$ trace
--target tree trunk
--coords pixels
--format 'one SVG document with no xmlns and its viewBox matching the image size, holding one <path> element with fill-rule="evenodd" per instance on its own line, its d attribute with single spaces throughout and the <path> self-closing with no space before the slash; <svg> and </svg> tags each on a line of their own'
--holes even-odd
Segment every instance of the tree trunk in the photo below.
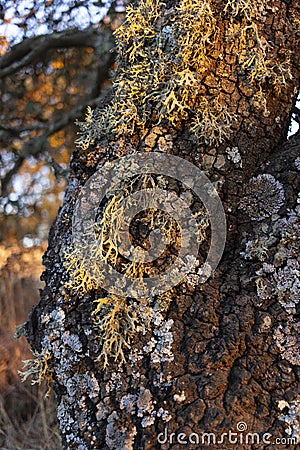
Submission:
<svg viewBox="0 0 300 450">
<path fill-rule="evenodd" d="M 155 0 L 143 0 L 128 10 L 126 23 L 117 31 L 118 61 L 113 98 L 107 108 L 89 112 L 71 164 L 72 172 L 64 203 L 50 232 L 48 249 L 44 257 L 46 286 L 24 330 L 39 362 L 29 369 L 38 377 L 46 376 L 57 394 L 59 419 L 65 449 L 94 449 L 209 448 L 272 448 L 276 438 L 283 439 L 281 448 L 294 448 L 299 435 L 299 402 L 298 392 L 300 355 L 297 312 L 299 307 L 299 226 L 300 140 L 296 137 L 285 143 L 292 108 L 298 91 L 299 63 L 299 6 L 297 1 L 176 0 L 163 3 Z M 201 283 L 201 268 L 213 235 L 212 223 L 203 229 L 198 268 L 194 267 L 183 281 L 165 292 L 138 297 L 125 291 L 123 297 L 101 283 L 86 267 L 78 249 L 71 240 L 75 203 L 84 190 L 83 185 L 108 162 L 137 152 L 178 156 L 206 174 L 222 200 L 227 222 L 227 239 L 221 262 L 208 281 Z M 187 197 L 191 189 L 183 189 L 184 180 L 177 181 L 167 175 L 165 186 L 171 192 Z M 118 199 L 115 193 L 95 208 L 98 217 Z M 143 187 L 160 187 L 159 172 L 148 177 Z M 146 275 L 145 265 L 141 271 L 132 263 L 126 275 Z M 172 261 L 178 253 L 174 246 L 163 254 Z M 142 230 L 130 230 L 134 243 L 143 236 Z M 203 211 L 191 193 L 192 212 Z M 121 270 L 121 261 L 117 253 L 114 266 Z M 143 219 L 146 225 L 155 217 L 152 213 Z M 92 253 L 87 252 L 92 266 L 95 262 Z M 177 235 L 174 223 L 168 230 Z M 102 231 L 107 224 L 100 220 Z M 79 205 L 86 212 L 83 200 Z"/>
</svg>

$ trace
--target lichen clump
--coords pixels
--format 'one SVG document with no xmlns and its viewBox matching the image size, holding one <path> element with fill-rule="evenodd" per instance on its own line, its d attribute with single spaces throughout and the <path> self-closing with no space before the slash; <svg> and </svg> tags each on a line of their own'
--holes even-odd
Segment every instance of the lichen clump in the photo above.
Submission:
<svg viewBox="0 0 300 450">
<path fill-rule="evenodd" d="M 252 97 L 252 104 L 268 116 L 268 101 L 271 96 L 279 94 L 291 78 L 291 66 L 289 55 L 285 53 L 278 56 L 264 35 L 266 10 L 275 12 L 266 0 L 243 1 L 229 0 L 221 2 L 213 2 L 209 0 L 181 0 L 164 15 L 163 10 L 164 4 L 158 0 L 142 0 L 137 5 L 128 5 L 125 23 L 115 31 L 118 52 L 117 67 L 113 86 L 114 94 L 112 102 L 105 108 L 95 113 L 89 108 L 85 123 L 81 124 L 83 134 L 78 140 L 79 146 L 85 149 L 98 137 L 112 133 L 117 137 L 122 135 L 129 137 L 137 132 L 141 134 L 163 121 L 176 128 L 181 128 L 185 123 L 196 139 L 209 145 L 220 143 L 229 137 L 237 117 L 222 87 L 222 82 L 239 83 L 248 96 Z M 225 53 L 239 56 L 232 60 L 230 66 L 223 61 Z M 221 29 L 219 25 L 220 14 L 225 26 Z"/>
<path fill-rule="evenodd" d="M 273 335 L 276 345 L 280 352 L 281 357 L 293 365 L 300 366 L 300 343 L 299 336 L 300 324 L 298 319 L 300 295 L 300 266 L 299 262 L 300 244 L 299 236 L 300 234 L 300 194 L 298 194 L 297 204 L 295 208 L 288 211 L 285 217 L 276 216 L 269 224 L 262 222 L 257 223 L 257 233 L 260 237 L 247 242 L 245 252 L 242 252 L 242 256 L 246 259 L 261 261 L 260 268 L 256 270 L 256 286 L 258 301 L 258 306 L 264 305 L 268 302 L 275 300 L 280 304 L 286 315 L 284 321 L 277 325 Z M 267 190 L 265 193 L 265 202 L 272 200 L 272 197 Z"/>
<path fill-rule="evenodd" d="M 18 371 L 23 381 L 25 381 L 29 376 L 31 379 L 31 384 L 39 384 L 46 379 L 49 387 L 53 380 L 53 371 L 51 367 L 52 355 L 48 350 L 44 350 L 46 351 L 40 353 L 36 352 L 33 353 L 34 358 L 32 359 L 23 361 L 24 367 L 24 371 Z"/>
<path fill-rule="evenodd" d="M 300 364 L 300 328 L 300 322 L 291 322 L 284 326 L 280 325 L 274 332 L 274 338 L 277 346 L 280 351 L 281 357 L 286 360 L 290 362 L 291 364 L 299 366 Z"/>
<path fill-rule="evenodd" d="M 138 176 L 131 180 L 123 180 L 123 186 L 118 186 L 117 192 L 111 192 L 107 201 L 95 223 L 84 230 L 80 237 L 80 242 L 66 246 L 63 252 L 64 264 L 68 278 L 65 284 L 66 289 L 80 296 L 104 286 L 103 282 L 108 270 L 114 269 L 128 277 L 136 279 L 136 285 L 141 284 L 144 276 L 156 276 L 163 267 L 156 267 L 155 263 L 139 262 L 143 258 L 138 258 L 139 264 L 134 260 L 127 259 L 125 252 L 120 252 L 120 244 L 123 234 L 127 233 L 127 220 L 124 214 L 124 200 L 130 198 L 130 194 L 149 188 L 163 188 L 165 181 L 162 176 L 154 178 L 149 174 Z M 163 232 L 166 245 L 175 245 L 178 238 L 178 227 L 175 220 L 167 213 L 148 203 L 144 214 L 139 216 L 135 221 L 139 241 L 135 247 L 137 252 L 142 249 L 139 244 L 145 245 L 150 232 L 158 229 Z M 199 230 L 198 237 L 200 242 L 205 239 L 205 231 L 208 226 L 208 218 L 199 220 Z M 138 200 L 143 201 L 143 193 Z M 105 281 L 109 283 L 108 276 Z M 155 195 L 153 201 L 155 206 Z"/>
<path fill-rule="evenodd" d="M 284 401 L 280 401 L 278 405 L 280 410 L 281 409 L 287 408 L 287 412 L 279 417 L 279 420 L 285 422 L 286 426 L 286 432 L 289 436 L 295 440 L 295 444 L 300 444 L 300 399 L 298 398 L 290 403 Z"/>
<path fill-rule="evenodd" d="M 126 361 L 124 351 L 130 347 L 132 336 L 145 329 L 145 324 L 143 325 L 137 314 L 137 305 L 126 301 L 126 297 L 120 298 L 110 294 L 109 296 L 95 300 L 97 306 L 93 313 L 95 317 L 95 323 L 99 332 L 99 336 L 102 346 L 101 354 L 97 357 L 100 362 L 103 358 L 103 366 L 106 367 L 109 363 L 109 358 L 113 359 L 121 364 Z"/>
<path fill-rule="evenodd" d="M 111 362 L 121 364 L 126 361 L 125 354 L 131 346 L 138 333 L 145 333 L 150 327 L 150 321 L 157 312 L 167 309 L 172 299 L 167 293 L 163 295 L 164 300 L 160 300 L 159 282 L 147 290 L 147 279 L 153 277 L 158 277 L 171 267 L 180 256 L 178 253 L 181 246 L 188 246 L 188 238 L 183 239 L 179 225 L 169 212 L 155 206 L 155 188 L 163 188 L 168 182 L 165 177 L 148 174 L 142 174 L 123 181 L 116 190 L 109 193 L 97 211 L 94 224 L 83 231 L 81 237 L 65 247 L 62 252 L 65 270 L 65 280 L 63 294 L 75 296 L 83 302 L 86 294 L 92 294 L 96 305 L 93 315 L 93 333 L 99 338 L 99 350 L 97 360 L 105 367 Z M 131 206 L 136 200 L 135 193 L 142 193 L 149 188 L 154 189 L 149 201 L 142 196 L 138 196 L 138 204 L 143 206 L 141 211 L 130 223 L 130 228 L 124 213 L 124 198 Z M 206 238 L 206 231 L 209 225 L 208 218 L 202 206 L 196 206 L 193 212 L 197 218 L 196 234 L 191 237 L 202 243 Z M 129 239 L 135 252 L 144 251 L 141 258 L 136 258 L 136 253 L 128 260 L 128 250 L 120 245 L 124 235 Z M 190 195 L 191 202 L 193 197 L 191 190 L 182 187 L 182 195 Z M 169 343 L 164 343 L 163 347 L 170 353 L 172 341 L 170 336 Z M 159 359 L 165 358 L 159 349 L 152 352 Z M 174 212 L 178 206 L 173 201 L 172 206 Z M 154 297 L 158 303 L 154 311 Z M 149 251 L 147 246 L 155 252 L 155 256 Z M 147 296 L 142 296 L 140 292 L 146 292 Z M 158 234 L 153 237 L 154 232 L 160 230 Z M 151 257 L 145 261 L 143 257 Z M 155 242 L 156 236 L 159 242 Z"/>
<path fill-rule="evenodd" d="M 277 213 L 284 204 L 285 199 L 284 190 L 282 184 L 271 175 L 269 174 L 261 174 L 256 177 L 251 178 L 245 190 L 245 196 L 241 201 L 239 207 L 242 210 L 255 221 L 261 221 L 269 217 L 273 214 Z"/>
<path fill-rule="evenodd" d="M 260 269 L 255 272 L 258 276 L 256 282 L 258 295 L 260 299 L 265 300 L 276 297 L 284 309 L 291 315 L 295 315 L 300 299 L 300 270 L 299 257 L 300 245 L 299 241 L 300 227 L 300 206 L 298 205 L 295 210 L 289 211 L 287 217 L 280 219 L 274 223 L 272 233 L 279 236 L 279 241 L 273 255 L 265 248 L 264 253 L 259 253 L 265 260 Z"/>
</svg>

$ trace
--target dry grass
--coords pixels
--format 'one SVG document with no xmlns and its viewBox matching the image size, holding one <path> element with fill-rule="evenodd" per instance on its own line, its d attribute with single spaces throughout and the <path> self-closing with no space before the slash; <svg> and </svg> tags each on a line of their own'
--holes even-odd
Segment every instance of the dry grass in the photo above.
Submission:
<svg viewBox="0 0 300 450">
<path fill-rule="evenodd" d="M 56 417 L 55 406 L 55 401 L 53 397 L 46 399 L 45 394 L 47 390 L 44 386 L 32 386 L 28 383 L 11 385 L 0 395 L 0 450 L 62 450 Z"/>
<path fill-rule="evenodd" d="M 39 277 L 43 269 L 41 260 L 44 249 L 39 247 L 26 250 L 17 244 L 6 247 L 0 244 L 0 315 L 1 319 L 0 328 L 0 450 L 62 450 L 56 418 L 55 401 L 53 397 L 47 399 L 43 398 L 48 389 L 44 386 L 32 386 L 29 381 L 22 384 L 16 370 L 21 370 L 23 366 L 22 361 L 32 357 L 29 346 L 24 337 L 16 341 L 12 338 L 16 328 L 16 324 L 20 324 L 27 320 L 30 309 L 39 299 L 38 289 L 41 285 Z"/>
</svg>

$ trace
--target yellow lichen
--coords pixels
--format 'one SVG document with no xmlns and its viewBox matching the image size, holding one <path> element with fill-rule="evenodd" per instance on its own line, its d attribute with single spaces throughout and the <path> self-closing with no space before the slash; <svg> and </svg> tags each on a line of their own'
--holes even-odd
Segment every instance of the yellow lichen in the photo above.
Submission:
<svg viewBox="0 0 300 450">
<path fill-rule="evenodd" d="M 250 109 L 262 110 L 265 116 L 269 115 L 268 104 L 271 98 L 285 88 L 291 76 L 290 55 L 286 53 L 279 57 L 265 35 L 265 17 L 272 9 L 272 3 L 265 0 L 226 0 L 219 2 L 208 0 L 181 0 L 163 16 L 162 10 L 165 5 L 157 0 L 142 0 L 136 5 L 128 5 L 125 23 L 115 32 L 118 50 L 117 69 L 113 85 L 113 100 L 105 109 L 93 114 L 89 109 L 86 122 L 82 126 L 83 133 L 78 144 L 85 150 L 97 136 L 109 135 L 126 140 L 136 133 L 141 137 L 147 136 L 158 125 L 165 129 L 186 127 L 199 142 L 215 147 L 230 138 L 237 119 L 236 104 L 231 106 L 231 97 L 225 86 L 232 86 L 238 99 L 243 91 Z M 66 266 L 70 278 L 69 287 L 78 292 L 85 292 L 98 287 L 93 278 L 93 270 L 97 280 L 101 279 L 101 260 L 120 269 L 138 285 L 143 283 L 143 279 L 156 273 L 154 266 L 135 262 L 123 262 L 118 255 L 117 236 L 111 231 L 122 229 L 122 194 L 117 193 L 110 198 L 101 218 L 92 230 L 87 230 L 87 234 L 94 233 L 96 237 L 94 248 L 86 256 L 83 248 L 66 254 Z M 101 359 L 107 364 L 110 356 L 117 361 L 125 361 L 125 350 L 129 345 L 139 323 L 136 313 L 126 298 L 111 295 L 98 300 L 96 314 L 102 347 Z M 167 237 L 167 245 L 178 233 L 176 227 L 164 217 L 150 211 L 142 220 L 152 229 L 159 225 Z M 148 176 L 140 181 L 139 187 L 155 186 L 155 181 Z M 207 223 L 205 218 L 201 224 L 199 236 L 200 241 L 205 240 Z M 85 272 L 86 264 L 96 268 Z M 152 136 L 151 145 L 155 145 L 157 138 Z M 170 301 L 169 297 L 163 304 L 167 307 Z M 131 193 L 129 188 L 124 194 Z"/>
<path fill-rule="evenodd" d="M 79 245 L 70 245 L 64 252 L 64 265 L 69 276 L 69 281 L 64 284 L 70 290 L 79 294 L 83 294 L 97 288 L 103 279 L 102 263 L 108 262 L 112 265 L 116 265 L 118 255 L 117 232 L 122 227 L 121 220 L 123 208 L 119 206 L 122 199 L 122 195 L 113 195 L 110 201 L 104 210 L 102 218 L 92 227 L 88 228 L 82 236 Z M 112 230 L 115 230 L 115 234 L 112 234 Z"/>
<path fill-rule="evenodd" d="M 32 384 L 39 384 L 46 379 L 49 387 L 53 380 L 53 371 L 51 368 L 50 363 L 52 356 L 49 350 L 41 353 L 33 352 L 34 358 L 29 360 L 23 360 L 24 367 L 24 371 L 19 371 L 19 373 L 24 382 L 29 376 L 32 380 L 31 381 Z"/>
<path fill-rule="evenodd" d="M 66 271 L 69 276 L 69 280 L 65 283 L 65 287 L 75 293 L 83 294 L 97 288 L 98 284 L 92 276 L 89 270 L 89 259 L 91 249 L 89 242 L 86 247 L 85 247 L 83 242 L 81 247 L 77 247 L 71 246 L 67 248 L 64 252 L 64 264 Z M 100 279 L 101 277 L 101 273 L 98 269 L 97 274 Z M 88 255 L 85 253 L 85 249 L 89 249 Z M 94 271 L 97 271 L 98 266 L 94 266 Z M 87 232 L 87 236 L 90 234 Z"/>
<path fill-rule="evenodd" d="M 117 41 L 119 52 L 119 67 L 118 74 L 114 82 L 114 100 L 111 105 L 100 113 L 97 119 L 100 130 L 110 130 L 118 136 L 130 136 L 138 130 L 142 133 L 147 130 L 147 126 L 154 104 L 159 112 L 156 125 L 165 120 L 176 127 L 180 127 L 183 122 L 196 115 L 198 124 L 201 116 L 199 112 L 203 107 L 204 90 L 201 84 L 201 76 L 210 66 L 209 52 L 215 51 L 216 37 L 218 33 L 217 20 L 214 16 L 209 1 L 197 1 L 183 0 L 174 11 L 173 26 L 162 28 L 159 24 L 162 4 L 155 0 L 144 0 L 139 3 L 138 7 L 129 6 L 127 10 L 126 21 L 116 32 Z M 202 138 L 203 132 L 198 133 L 198 128 L 192 125 L 191 129 L 198 137 Z M 173 48 L 167 53 L 163 47 L 169 43 Z M 206 141 L 214 142 L 214 131 Z M 81 138 L 78 143 L 84 148 Z M 211 113 L 217 115 L 217 110 Z M 173 52 L 177 54 L 175 58 Z"/>
<path fill-rule="evenodd" d="M 175 26 L 178 34 L 178 43 L 182 59 L 182 65 L 186 68 L 193 67 L 198 72 L 204 72 L 210 64 L 208 57 L 209 52 L 215 43 L 218 32 L 217 20 L 214 15 L 209 1 L 205 0 L 202 1 L 182 0 L 177 8 L 178 14 L 176 18 Z"/>
<path fill-rule="evenodd" d="M 167 12 L 170 16 L 166 26 L 162 25 L 162 7 L 165 5 L 157 0 L 143 0 L 136 6 L 128 6 L 125 23 L 115 32 L 118 46 L 118 68 L 114 84 L 114 98 L 111 104 L 97 115 L 98 134 L 113 132 L 117 137 L 124 136 L 129 137 L 138 131 L 142 135 L 149 130 L 149 124 L 154 127 L 164 120 L 177 129 L 186 124 L 197 139 L 209 145 L 221 143 L 229 137 L 236 115 L 222 99 L 221 88 L 217 85 L 214 92 L 208 92 L 203 85 L 203 79 L 209 73 L 215 73 L 218 58 L 222 59 L 222 52 L 236 56 L 236 61 L 229 69 L 229 74 L 225 68 L 221 76 L 238 76 L 245 89 L 252 93 L 253 105 L 268 114 L 268 101 L 273 94 L 278 95 L 291 77 L 290 55 L 275 56 L 274 48 L 270 45 L 264 35 L 265 19 L 272 7 L 266 0 L 227 0 L 218 4 L 209 0 L 181 0 L 178 5 Z M 82 125 L 87 140 L 80 138 L 79 143 L 84 149 L 94 140 L 95 126 L 88 113 L 86 128 Z M 221 13 L 224 26 L 222 30 L 217 24 Z M 295 19 L 291 26 L 297 27 Z M 158 113 L 153 116 L 154 109 Z"/>
<path fill-rule="evenodd" d="M 157 187 L 156 182 L 150 174 L 137 176 L 132 180 L 127 180 L 126 186 L 123 191 L 111 195 L 110 199 L 104 208 L 101 216 L 94 225 L 86 229 L 81 236 L 81 240 L 76 245 L 72 244 L 63 251 L 64 265 L 69 278 L 64 286 L 77 294 L 83 294 L 99 287 L 104 277 L 104 263 L 116 268 L 119 264 L 119 269 L 123 271 L 126 276 L 140 280 L 146 275 L 153 273 L 153 268 L 141 263 L 121 261 L 118 249 L 120 238 L 119 232 L 126 231 L 126 225 L 124 222 L 124 204 L 122 203 L 128 194 L 132 193 L 135 188 L 144 189 Z M 159 228 L 165 233 L 167 246 L 176 240 L 177 231 L 176 222 L 162 211 L 158 211 L 154 208 L 148 206 L 146 216 L 142 218 L 137 219 L 137 222 L 144 223 L 147 227 L 149 232 Z M 158 184 L 163 182 L 161 179 Z"/>
<path fill-rule="evenodd" d="M 240 16 L 244 16 L 248 21 L 251 21 L 260 18 L 262 13 L 264 13 L 266 5 L 266 1 L 264 0 L 253 1 L 249 0 L 227 0 L 224 8 L 224 12 L 227 12 L 234 17 Z"/>
<path fill-rule="evenodd" d="M 230 114 L 225 106 L 219 103 L 217 98 L 210 100 L 204 97 L 203 97 L 196 113 L 191 122 L 191 131 L 198 135 L 205 143 L 210 144 L 211 142 L 215 142 L 219 143 L 223 142 L 225 138 L 229 138 L 231 131 L 231 127 L 235 117 Z"/>
<path fill-rule="evenodd" d="M 125 52 L 130 62 L 134 62 L 139 58 L 146 58 L 146 53 L 144 49 L 145 40 L 154 38 L 156 34 L 155 26 L 156 22 L 159 18 L 162 4 L 159 0 L 142 0 L 137 8 L 131 5 L 126 8 L 126 22 L 115 31 L 115 34 L 119 43 L 119 51 L 121 54 Z"/>
<path fill-rule="evenodd" d="M 96 327 L 100 332 L 99 337 L 102 345 L 102 349 L 97 361 L 103 361 L 103 366 L 106 367 L 109 363 L 110 358 L 121 364 L 126 361 L 124 352 L 126 348 L 130 348 L 130 344 L 133 336 L 140 330 L 138 325 L 139 321 L 136 312 L 132 306 L 132 305 L 127 304 L 126 297 L 120 298 L 114 295 L 112 295 L 95 300 L 97 307 L 94 311 Z"/>
<path fill-rule="evenodd" d="M 269 97 L 268 89 L 271 87 L 275 95 L 279 94 L 286 86 L 289 79 L 292 79 L 290 56 L 285 53 L 280 59 L 274 56 L 272 47 L 263 34 L 262 30 L 265 19 L 267 6 L 266 0 L 227 0 L 224 10 L 230 16 L 230 22 L 227 33 L 227 39 L 231 44 L 230 51 L 234 54 L 238 54 L 238 62 L 237 71 L 244 75 L 244 85 L 251 89 L 253 94 L 254 106 L 262 110 L 266 116 L 269 114 L 267 105 Z"/>
<path fill-rule="evenodd" d="M 136 190 L 162 188 L 167 181 L 161 176 L 155 178 L 150 174 L 143 174 L 124 181 L 125 186 L 119 187 L 117 191 L 111 195 L 95 225 L 86 230 L 80 242 L 67 248 L 64 253 L 64 263 L 69 279 L 65 286 L 77 295 L 83 295 L 93 289 L 99 292 L 102 288 L 102 281 L 106 270 L 114 268 L 130 280 L 132 297 L 137 297 L 136 292 L 140 292 L 144 288 L 145 278 L 159 275 L 165 264 L 171 264 L 174 256 L 166 250 L 171 247 L 175 253 L 180 241 L 182 246 L 188 243 L 181 242 L 180 229 L 174 218 L 164 211 L 148 205 L 141 215 L 135 218 L 137 234 L 136 239 L 142 239 L 142 247 L 137 246 L 138 242 L 134 242 L 135 251 L 140 252 L 138 260 L 128 260 L 118 252 L 119 232 L 128 232 L 124 223 L 123 200 Z M 102 348 L 98 359 L 106 366 L 109 362 L 110 357 L 116 362 L 121 363 L 125 361 L 125 352 L 129 347 L 133 336 L 139 331 L 146 329 L 146 322 L 150 320 L 154 313 L 149 304 L 149 299 L 141 298 L 134 300 L 111 293 L 96 300 L 97 306 L 94 312 L 95 322 Z M 144 251 L 153 244 L 147 237 L 150 232 L 158 229 L 163 233 L 165 238 L 161 259 L 167 255 L 166 261 L 161 261 L 157 264 L 157 259 L 148 262 L 143 260 Z M 203 241 L 206 237 L 205 231 L 208 226 L 207 218 L 201 209 L 199 220 L 199 241 Z M 171 297 L 166 294 L 167 301 L 162 294 L 158 299 L 158 304 L 164 303 L 164 309 L 170 301 Z M 105 270 L 103 262 L 107 263 Z"/>
</svg>

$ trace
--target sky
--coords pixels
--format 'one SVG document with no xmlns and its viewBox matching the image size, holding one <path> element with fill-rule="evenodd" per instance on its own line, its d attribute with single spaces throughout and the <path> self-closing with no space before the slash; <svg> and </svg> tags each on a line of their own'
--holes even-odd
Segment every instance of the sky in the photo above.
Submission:
<svg viewBox="0 0 300 450">
<path fill-rule="evenodd" d="M 25 36 L 30 37 L 52 32 L 52 28 L 49 19 L 53 19 L 56 31 L 61 31 L 71 26 L 82 29 L 87 27 L 91 24 L 97 25 L 103 17 L 107 9 L 102 6 L 100 1 L 96 0 L 81 0 L 76 2 L 79 6 L 75 6 L 75 0 L 50 0 L 46 1 L 42 0 L 0 0 L 0 36 L 5 36 L 10 42 L 12 46 L 20 42 Z M 26 31 L 22 25 L 26 16 Z"/>
</svg>

